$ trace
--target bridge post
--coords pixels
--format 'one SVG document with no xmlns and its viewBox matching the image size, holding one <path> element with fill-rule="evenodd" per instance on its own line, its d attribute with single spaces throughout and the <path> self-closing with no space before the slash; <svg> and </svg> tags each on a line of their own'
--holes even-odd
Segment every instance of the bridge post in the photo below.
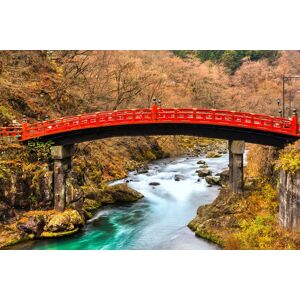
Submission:
<svg viewBox="0 0 300 300">
<path fill-rule="evenodd" d="M 75 148 L 73 144 L 72 145 L 58 146 L 53 146 L 51 149 L 51 153 L 53 161 L 53 183 L 54 205 L 54 209 L 60 211 L 64 211 L 66 207 L 67 200 L 66 185 L 66 178 L 68 173 L 71 169 L 71 160 L 74 153 Z"/>
<path fill-rule="evenodd" d="M 243 172 L 243 156 L 245 149 L 245 142 L 241 140 L 230 140 L 229 143 L 229 185 L 231 189 L 233 192 L 238 194 L 243 192 L 244 185 Z"/>
</svg>

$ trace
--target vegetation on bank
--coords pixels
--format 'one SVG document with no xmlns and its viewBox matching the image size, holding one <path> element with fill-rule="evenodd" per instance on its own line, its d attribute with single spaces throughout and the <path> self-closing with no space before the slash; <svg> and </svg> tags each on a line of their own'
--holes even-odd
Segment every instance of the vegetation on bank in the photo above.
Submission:
<svg viewBox="0 0 300 300">
<path fill-rule="evenodd" d="M 218 196 L 212 204 L 198 207 L 197 216 L 187 225 L 194 231 L 197 236 L 210 240 L 220 245 L 225 249 L 300 249 L 300 235 L 295 232 L 288 231 L 279 226 L 278 210 L 279 211 L 278 179 L 277 166 L 283 167 L 292 172 L 298 168 L 299 150 L 296 145 L 291 145 L 280 152 L 278 158 L 278 151 L 270 147 L 254 146 L 250 148 L 246 170 L 246 175 L 245 192 L 241 195 L 233 195 L 228 188 L 223 188 Z"/>
<path fill-rule="evenodd" d="M 293 174 L 300 170 L 300 152 L 299 145 L 300 144 L 296 143 L 295 144 L 291 144 L 286 147 L 281 152 L 278 160 L 277 161 L 277 169 L 281 169 L 290 173 Z"/>
</svg>

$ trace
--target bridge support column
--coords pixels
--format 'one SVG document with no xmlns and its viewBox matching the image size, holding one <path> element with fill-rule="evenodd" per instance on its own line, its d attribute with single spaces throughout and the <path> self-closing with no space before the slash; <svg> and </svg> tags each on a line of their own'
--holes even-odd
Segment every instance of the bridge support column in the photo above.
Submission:
<svg viewBox="0 0 300 300">
<path fill-rule="evenodd" d="M 63 146 L 52 146 L 51 153 L 53 161 L 53 183 L 54 205 L 54 209 L 59 211 L 63 211 L 66 207 L 67 200 L 66 183 L 66 178 L 68 173 L 71 169 L 71 160 L 74 153 L 74 149 L 75 149 L 74 145 L 67 145 Z"/>
<path fill-rule="evenodd" d="M 245 142 L 240 140 L 230 140 L 229 143 L 229 185 L 231 189 L 234 193 L 242 193 L 243 191 L 244 184 L 243 173 L 243 156 L 245 149 Z"/>
</svg>

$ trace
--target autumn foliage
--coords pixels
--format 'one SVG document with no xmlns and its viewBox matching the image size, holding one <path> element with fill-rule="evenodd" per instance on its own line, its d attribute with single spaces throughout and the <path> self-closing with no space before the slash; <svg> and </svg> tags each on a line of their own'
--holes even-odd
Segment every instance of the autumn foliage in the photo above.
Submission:
<svg viewBox="0 0 300 300">
<path fill-rule="evenodd" d="M 224 58 L 230 51 L 214 51 L 216 57 L 200 51 L 195 55 L 179 55 L 171 51 L 78 51 L 0 51 L 0 122 L 10 122 L 14 119 L 20 120 L 23 113 L 30 119 L 42 119 L 48 115 L 52 117 L 96 111 L 130 108 L 149 107 L 152 97 L 161 98 L 163 106 L 182 107 L 224 108 L 239 111 L 245 111 L 278 115 L 279 107 L 276 100 L 281 97 L 282 89 L 282 75 L 287 74 L 300 74 L 300 51 L 275 51 L 270 54 L 259 51 L 235 51 L 249 55 L 244 57 L 239 54 L 238 58 L 240 62 L 234 73 L 229 73 Z M 292 105 L 297 107 L 299 102 L 298 81 L 292 80 L 286 83 L 287 107 L 292 100 Z"/>
</svg>

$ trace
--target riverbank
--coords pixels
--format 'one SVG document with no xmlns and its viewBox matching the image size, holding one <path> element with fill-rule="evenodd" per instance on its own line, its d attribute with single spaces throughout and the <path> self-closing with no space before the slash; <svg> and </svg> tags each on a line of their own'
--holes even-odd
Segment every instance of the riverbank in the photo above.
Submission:
<svg viewBox="0 0 300 300">
<path fill-rule="evenodd" d="M 115 187 L 121 184 L 127 183 L 129 187 L 145 195 L 140 200 L 130 203 L 119 203 L 103 205 L 96 213 L 77 233 L 66 237 L 31 241 L 18 245 L 13 249 L 128 249 L 219 249 L 216 245 L 195 236 L 186 226 L 199 205 L 211 203 L 219 193 L 219 185 L 209 186 L 205 180 L 198 175 L 199 166 L 198 161 L 204 159 L 214 175 L 226 168 L 228 161 L 228 154 L 224 154 L 218 158 L 208 158 L 201 156 L 185 156 L 177 158 L 168 158 L 155 161 L 149 164 L 147 172 L 130 172 L 126 178 L 111 183 L 111 187 Z M 177 175 L 181 175 L 179 181 Z"/>
<path fill-rule="evenodd" d="M 278 157 L 278 150 L 268 147 L 251 146 L 247 159 L 245 189 L 243 195 L 233 195 L 231 191 L 226 187 L 222 188 L 217 198 L 210 204 L 198 207 L 196 216 L 189 222 L 188 227 L 195 232 L 196 236 L 209 240 L 219 245 L 224 249 L 267 249 L 271 250 L 276 249 L 300 249 L 300 237 L 299 233 L 286 230 L 279 226 L 279 199 L 277 183 L 278 179 L 278 174 L 275 167 Z"/>
<path fill-rule="evenodd" d="M 8 170 L 3 173 L 2 179 L 5 184 L 1 187 L 7 199 L 4 199 L 5 208 L 12 213 L 13 217 L 2 222 L 0 229 L 0 248 L 6 247 L 23 241 L 44 238 L 53 238 L 74 234 L 81 230 L 86 222 L 93 217 L 96 212 L 103 209 L 108 205 L 121 202 L 136 201 L 142 197 L 142 195 L 129 188 L 124 184 L 112 187 L 108 186 L 110 179 L 118 179 L 126 176 L 130 168 L 122 169 L 121 173 L 117 172 L 110 176 L 103 177 L 103 170 L 99 186 L 89 169 L 92 165 L 86 165 L 85 171 L 78 167 L 78 163 L 75 158 L 74 165 L 74 171 L 70 183 L 74 190 L 76 195 L 80 195 L 77 202 L 67 209 L 73 213 L 78 212 L 83 220 L 78 224 L 64 225 L 58 226 L 59 229 L 53 230 L 51 233 L 43 228 L 47 228 L 48 215 L 52 205 L 49 200 L 51 193 L 50 186 L 52 173 L 47 164 L 42 164 L 38 162 L 33 162 L 24 169 L 24 164 L 21 160 L 18 162 L 7 159 L 2 164 L 10 164 L 10 168 L 2 168 L 2 171 Z M 188 153 L 189 156 L 204 154 L 208 152 L 215 153 L 218 148 L 220 152 L 226 151 L 226 143 L 221 141 L 183 137 L 177 138 L 177 153 Z M 153 159 L 157 158 L 154 154 L 150 157 L 150 153 L 154 152 L 147 152 L 148 156 L 142 161 L 136 161 L 134 165 L 139 167 L 134 172 L 138 174 L 144 174 L 148 172 L 147 164 Z M 167 143 L 167 147 L 162 148 L 160 156 L 166 156 L 175 155 L 174 150 L 171 151 L 171 143 Z M 57 212 L 52 211 L 57 220 L 69 222 Z M 18 201 L 9 202 L 14 197 L 13 190 L 19 189 L 18 196 Z M 32 215 L 44 216 L 44 220 L 41 222 Z M 13 205 L 18 204 L 18 210 L 8 206 L 8 202 Z M 80 177 L 84 177 L 86 173 L 84 184 L 80 186 Z M 173 137 L 165 137 L 165 141 L 169 142 Z M 123 160 L 123 168 L 124 168 L 124 162 L 129 160 L 125 156 Z M 149 148 L 154 150 L 158 151 L 155 145 Z M 17 184 L 16 189 L 7 189 Z M 43 207 L 42 203 L 47 203 L 47 207 Z M 115 159 L 118 155 L 113 151 Z M 24 223 L 24 217 L 26 220 L 25 225 L 19 225 Z M 20 207 L 19 203 L 27 205 Z M 32 181 L 32 184 L 28 186 L 28 182 Z M 24 172 L 31 172 L 25 175 L 24 177 Z M 119 161 L 116 158 L 115 165 Z M 39 207 L 44 209 L 39 211 Z"/>
</svg>

